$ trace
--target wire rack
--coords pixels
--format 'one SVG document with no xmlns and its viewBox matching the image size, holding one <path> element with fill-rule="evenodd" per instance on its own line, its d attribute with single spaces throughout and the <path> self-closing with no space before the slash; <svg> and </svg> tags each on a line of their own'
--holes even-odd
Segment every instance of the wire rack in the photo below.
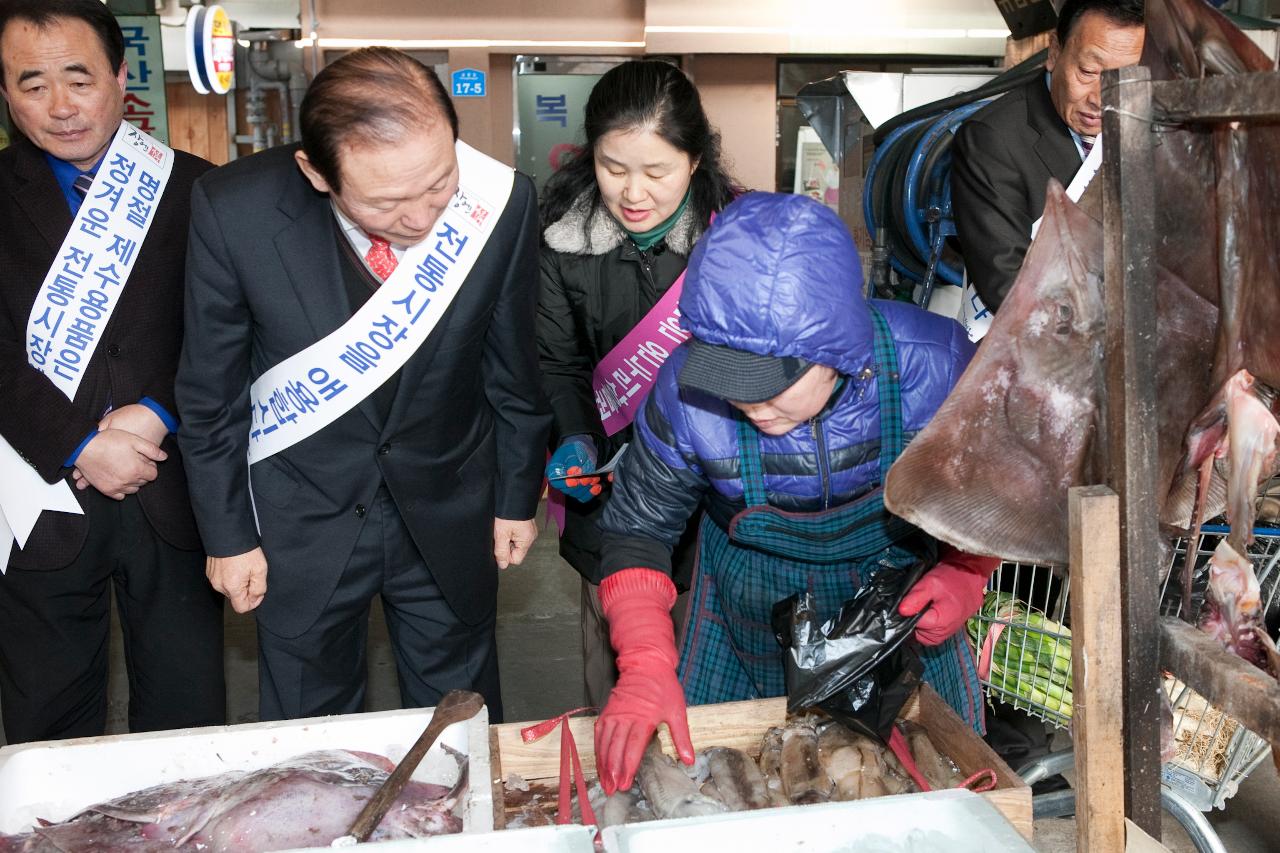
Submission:
<svg viewBox="0 0 1280 853">
<path fill-rule="evenodd" d="M 1210 704 L 1199 694 L 1171 675 L 1165 675 L 1164 688 L 1173 706 L 1176 755 L 1162 769 L 1162 780 L 1202 811 L 1223 807 L 1225 801 L 1235 794 L 1239 784 L 1269 753 L 1268 743 Z M 1248 551 L 1258 579 L 1269 633 L 1276 634 L 1276 619 L 1280 614 L 1280 528 L 1255 528 L 1255 538 Z M 1193 566 L 1192 606 L 1197 614 L 1207 591 L 1209 558 L 1227 532 L 1226 525 L 1208 524 L 1195 554 Z M 1183 616 L 1182 572 L 1187 560 L 1188 541 L 1178 540 L 1162 594 L 1162 614 Z"/>
<path fill-rule="evenodd" d="M 1069 688 L 1060 695 L 1044 689 L 1045 660 L 1059 655 L 1070 660 L 1070 577 L 1062 568 L 1020 563 L 1003 563 L 993 576 L 988 589 L 988 602 L 994 592 L 1020 602 L 1018 613 L 984 611 L 974 617 L 970 635 L 974 642 L 980 678 L 989 697 L 1012 706 L 1061 729 L 1070 726 L 1070 668 L 1060 680 Z M 1173 708 L 1176 755 L 1163 769 L 1163 781 L 1202 811 L 1219 808 L 1235 793 L 1240 782 L 1267 756 L 1269 745 L 1170 675 L 1163 682 Z M 1280 527 L 1257 527 L 1249 553 L 1259 580 L 1268 632 L 1275 636 L 1280 622 Z M 1228 530 L 1224 524 L 1206 524 L 1194 558 L 1191 606 L 1198 614 L 1208 588 L 1208 559 Z M 1189 545 L 1182 539 L 1176 541 L 1162 591 L 1161 613 L 1180 616 L 1184 607 L 1181 576 Z M 1023 661 L 1040 660 L 1034 668 Z"/>
<path fill-rule="evenodd" d="M 1062 696 L 1052 696 L 1042 683 L 1038 687 L 1032 680 L 1031 666 L 1020 663 L 1045 652 L 1070 658 L 1069 606 L 1070 576 L 1060 568 L 1007 561 L 998 568 L 989 585 L 988 602 L 993 592 L 1001 596 L 1002 604 L 1014 600 L 1024 607 L 1018 614 L 1004 613 L 989 615 L 986 606 L 974 619 L 976 632 L 971 632 L 979 665 L 980 680 L 989 696 L 1062 728 L 1070 725 L 1070 702 Z M 1061 630 L 1031 624 L 1036 615 L 1061 626 Z M 1069 688 L 1071 677 L 1069 666 L 1061 679 Z M 1046 668 L 1037 665 L 1036 672 L 1043 673 Z"/>
</svg>

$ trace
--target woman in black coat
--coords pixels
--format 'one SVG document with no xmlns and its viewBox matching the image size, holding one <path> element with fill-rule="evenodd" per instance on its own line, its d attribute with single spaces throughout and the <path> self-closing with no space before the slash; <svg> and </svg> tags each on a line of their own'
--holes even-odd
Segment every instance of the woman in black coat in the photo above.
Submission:
<svg viewBox="0 0 1280 853">
<path fill-rule="evenodd" d="M 599 398 L 591 377 L 599 363 L 641 322 L 680 277 L 693 246 L 713 216 L 740 192 L 721 166 L 719 136 L 709 124 L 696 89 L 677 67 L 661 60 L 626 61 L 603 75 L 591 92 L 585 111 L 583 152 L 549 180 L 542 202 L 543 237 L 538 342 L 543 382 L 555 416 L 547 474 L 551 485 L 565 494 L 566 521 L 561 540 L 561 555 L 583 576 L 582 623 L 587 703 L 602 707 L 616 678 L 612 649 L 596 593 L 600 563 L 600 533 L 596 525 L 609 496 L 607 480 L 557 477 L 595 469 L 632 438 L 630 425 L 609 435 L 601 417 L 612 401 Z M 684 541 L 676 550 L 677 581 L 687 585 L 694 555 L 691 541 Z M 632 412 L 643 400 L 637 395 L 625 403 Z M 657 374 L 651 362 L 643 368 Z"/>
</svg>

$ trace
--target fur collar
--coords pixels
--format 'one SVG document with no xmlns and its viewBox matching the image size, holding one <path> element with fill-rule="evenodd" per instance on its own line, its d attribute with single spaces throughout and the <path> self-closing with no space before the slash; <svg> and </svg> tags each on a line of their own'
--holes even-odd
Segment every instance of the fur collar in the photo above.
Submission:
<svg viewBox="0 0 1280 853">
<path fill-rule="evenodd" d="M 580 255 L 603 255 L 620 246 L 626 237 L 624 230 L 602 204 L 591 206 L 591 192 L 579 197 L 561 219 L 547 227 L 544 232 L 546 246 L 557 252 Z M 697 227 L 693 205 L 689 204 L 666 236 L 665 241 L 669 250 L 683 256 L 688 256 L 702 229 Z"/>
</svg>

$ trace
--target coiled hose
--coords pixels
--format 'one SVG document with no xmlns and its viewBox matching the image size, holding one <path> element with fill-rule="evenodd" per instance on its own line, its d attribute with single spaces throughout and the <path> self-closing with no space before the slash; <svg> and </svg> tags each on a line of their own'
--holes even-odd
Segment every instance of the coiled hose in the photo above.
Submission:
<svg viewBox="0 0 1280 853">
<path fill-rule="evenodd" d="M 958 259 L 947 258 L 946 239 L 955 234 L 950 195 L 951 145 L 957 126 L 993 98 L 1042 75 L 1047 51 L 1042 51 L 977 88 L 909 110 L 880 125 L 873 138 L 876 148 L 864 183 L 863 212 L 869 233 L 875 238 L 871 279 L 875 296 L 911 301 L 919 284 L 918 303 L 927 308 L 936 282 L 962 285 L 964 271 Z M 890 270 L 896 272 L 901 285 L 893 285 Z"/>
</svg>

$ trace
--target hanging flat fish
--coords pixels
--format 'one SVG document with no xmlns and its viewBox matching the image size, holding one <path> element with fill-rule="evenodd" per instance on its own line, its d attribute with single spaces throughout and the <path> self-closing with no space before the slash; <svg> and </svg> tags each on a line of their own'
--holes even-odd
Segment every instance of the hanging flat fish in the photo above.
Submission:
<svg viewBox="0 0 1280 853">
<path fill-rule="evenodd" d="M 1221 540 L 1210 560 L 1209 586 L 1200 627 L 1215 637 L 1236 654 L 1263 669 L 1274 671 L 1261 638 L 1266 638 L 1259 584 L 1246 550 L 1252 536 L 1258 485 L 1276 473 L 1280 446 L 1280 425 L 1270 407 L 1256 394 L 1254 377 L 1242 369 L 1229 379 L 1225 390 L 1227 427 L 1226 442 L 1229 459 L 1227 516 L 1232 532 Z"/>
<path fill-rule="evenodd" d="M 1067 558 L 1066 487 L 1103 481 L 1108 466 L 1099 433 L 1102 403 L 1102 326 L 1084 327 L 1078 310 L 1101 317 L 1101 231 L 1086 216 L 1064 215 L 1052 189 L 1045 209 L 1059 224 L 1036 235 L 1018 280 L 953 395 L 898 462 L 886 485 L 886 502 L 892 511 L 964 550 L 1028 562 L 1065 564 Z M 1276 200 L 1280 195 L 1280 126 L 1164 125 L 1154 134 L 1156 319 L 1157 491 L 1162 525 L 1171 536 L 1192 526 L 1198 496 L 1208 517 L 1221 513 L 1227 499 L 1225 464 L 1203 464 L 1226 429 L 1222 387 L 1242 367 L 1273 387 L 1280 387 L 1280 276 L 1280 214 Z M 1199 0 L 1149 0 L 1143 62 L 1158 80 L 1269 70 L 1274 66 L 1256 46 L 1218 12 Z M 1043 335 L 1044 308 L 1053 319 L 1054 334 Z M 1079 418 L 1067 428 L 1063 415 Z"/>
<path fill-rule="evenodd" d="M 1030 562 L 1064 562 L 1067 549 L 1067 489 L 1102 474 L 1092 468 L 1092 440 L 1097 427 L 1103 349 L 1102 238 L 1100 227 L 1069 200 L 1059 183 L 1050 183 L 1044 217 L 1016 281 L 973 360 L 935 416 L 899 457 L 886 479 L 885 503 L 893 513 L 965 551 Z"/>
</svg>

